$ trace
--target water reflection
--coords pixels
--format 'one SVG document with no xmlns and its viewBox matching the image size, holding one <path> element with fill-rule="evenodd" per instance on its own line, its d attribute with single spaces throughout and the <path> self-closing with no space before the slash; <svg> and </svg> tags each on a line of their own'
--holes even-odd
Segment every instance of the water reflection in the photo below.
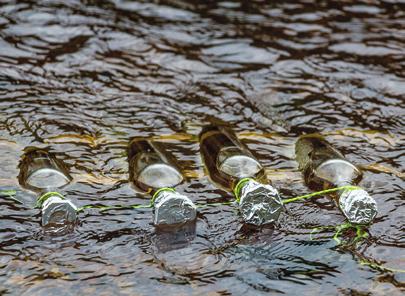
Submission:
<svg viewBox="0 0 405 296">
<path fill-rule="evenodd" d="M 222 255 L 213 251 L 214 245 L 209 238 L 201 234 L 203 225 L 199 224 L 198 231 L 196 223 L 188 223 L 181 226 L 173 227 L 164 229 L 160 228 L 156 229 L 152 241 L 152 247 L 154 258 L 164 271 L 168 271 L 178 276 L 186 277 L 188 282 L 189 280 L 205 283 L 216 282 L 216 276 L 220 270 L 226 266 L 227 259 Z"/>
<path fill-rule="evenodd" d="M 152 243 L 154 248 L 154 254 L 164 253 L 185 248 L 191 244 L 194 239 L 196 235 L 196 222 L 190 222 L 179 226 L 163 227 L 157 227 L 154 235 L 152 239 Z"/>
</svg>

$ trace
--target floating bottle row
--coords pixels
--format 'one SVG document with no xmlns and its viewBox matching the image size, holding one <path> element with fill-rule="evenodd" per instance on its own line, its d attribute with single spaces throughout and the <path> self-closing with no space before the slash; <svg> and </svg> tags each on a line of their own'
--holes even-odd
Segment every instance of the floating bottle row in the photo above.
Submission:
<svg viewBox="0 0 405 296">
<path fill-rule="evenodd" d="M 215 184 L 227 191 L 232 192 L 245 223 L 260 226 L 277 221 L 284 208 L 283 201 L 278 192 L 265 177 L 264 168 L 245 145 L 241 143 L 230 129 L 220 126 L 206 126 L 200 134 L 199 140 L 202 159 L 208 175 Z M 150 197 L 150 203 L 153 208 L 153 221 L 155 225 L 174 225 L 196 220 L 197 208 L 190 198 L 176 191 L 176 187 L 184 181 L 184 177 L 176 164 L 175 158 L 164 149 L 160 143 L 144 138 L 135 138 L 128 144 L 128 157 L 130 181 L 137 189 Z M 37 206 L 41 208 L 43 226 L 55 226 L 68 223 L 74 223 L 77 218 L 77 207 L 58 192 L 70 183 L 72 179 L 65 165 L 45 150 L 29 148 L 21 160 L 19 180 L 21 186 L 38 194 Z M 299 138 L 296 144 L 296 158 L 305 181 L 309 188 L 318 190 L 357 184 L 361 180 L 362 172 L 320 136 L 307 135 Z M 367 224 L 373 221 L 377 213 L 376 203 L 365 190 L 357 187 L 353 189 L 340 190 L 334 198 L 338 206 L 349 222 L 357 224 Z"/>
</svg>

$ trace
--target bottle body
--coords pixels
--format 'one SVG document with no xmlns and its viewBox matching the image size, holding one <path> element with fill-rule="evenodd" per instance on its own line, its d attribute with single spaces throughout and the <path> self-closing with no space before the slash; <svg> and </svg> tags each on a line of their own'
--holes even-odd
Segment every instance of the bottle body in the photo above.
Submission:
<svg viewBox="0 0 405 296">
<path fill-rule="evenodd" d="M 225 128 L 213 126 L 209 126 L 204 129 L 200 135 L 200 148 L 202 157 L 206 168 L 211 179 L 220 186 L 232 191 L 241 178 L 257 178 L 262 179 L 264 174 L 264 169 L 246 147 L 245 147 L 237 140 L 235 135 Z"/>
<path fill-rule="evenodd" d="M 20 165 L 19 183 L 24 187 L 36 192 L 46 192 L 55 189 L 59 189 L 67 185 L 72 180 L 66 168 L 61 161 L 57 160 L 53 155 L 42 149 L 29 149 L 24 155 Z"/>
<path fill-rule="evenodd" d="M 344 158 L 342 154 L 321 137 L 317 136 L 303 136 L 296 142 L 296 158 L 299 164 L 299 169 L 303 172 L 306 184 L 310 187 L 318 190 L 353 184 L 357 184 L 362 179 L 362 172 L 356 167 Z"/>
<path fill-rule="evenodd" d="M 154 215 L 153 220 L 155 225 L 169 225 L 180 224 L 195 220 L 196 216 L 196 207 L 189 198 L 176 192 L 174 188 L 178 185 L 183 182 L 184 178 L 167 153 L 161 149 L 157 149 L 156 143 L 150 141 L 142 138 L 135 138 L 130 143 L 128 149 L 128 155 L 130 175 L 130 180 L 139 190 L 152 195 L 152 202 L 154 209 Z"/>
<path fill-rule="evenodd" d="M 210 177 L 212 181 L 229 190 L 233 190 L 236 198 L 239 203 L 239 208 L 243 218 L 246 223 L 258 226 L 275 222 L 282 211 L 282 203 L 278 192 L 270 185 L 265 185 L 257 181 L 264 178 L 264 169 L 248 149 L 239 142 L 234 134 L 229 130 L 223 127 L 210 126 L 203 129 L 200 135 L 200 147 L 203 161 Z"/>
<path fill-rule="evenodd" d="M 182 175 L 174 164 L 170 163 L 163 153 L 159 151 L 154 147 L 153 142 L 141 138 L 132 140 L 129 146 L 128 154 L 130 170 L 130 178 L 134 185 L 140 190 L 149 193 L 153 193 L 160 189 L 165 187 L 174 188 L 184 180 Z"/>
<path fill-rule="evenodd" d="M 355 166 L 344 158 L 344 156 L 320 136 L 312 135 L 300 137 L 296 144 L 296 158 L 299 164 L 299 168 L 303 173 L 305 182 L 310 188 L 319 190 L 326 189 L 348 185 L 356 185 L 362 179 L 362 172 Z M 342 211 L 350 222 L 358 224 L 366 224 L 371 222 L 377 214 L 377 209 L 375 201 L 363 189 L 359 188 L 354 190 L 346 190 L 342 191 L 337 194 L 336 201 Z"/>
<path fill-rule="evenodd" d="M 63 163 L 57 159 L 51 154 L 44 150 L 40 149 L 29 149 L 24 155 L 20 165 L 19 183 L 23 187 L 41 194 L 37 200 L 37 206 L 41 208 L 42 218 L 42 226 L 47 227 L 58 227 L 67 224 L 71 224 L 75 222 L 77 218 L 77 207 L 70 201 L 66 199 L 57 191 L 69 184 L 72 179 Z"/>
</svg>

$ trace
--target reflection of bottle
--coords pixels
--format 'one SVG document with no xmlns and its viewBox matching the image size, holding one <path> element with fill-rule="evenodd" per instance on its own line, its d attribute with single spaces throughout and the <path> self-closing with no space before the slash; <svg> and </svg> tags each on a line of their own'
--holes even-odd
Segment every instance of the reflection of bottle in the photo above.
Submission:
<svg viewBox="0 0 405 296">
<path fill-rule="evenodd" d="M 240 143 L 232 132 L 223 127 L 218 127 L 210 126 L 203 129 L 200 135 L 200 147 L 203 160 L 210 177 L 214 182 L 229 190 L 233 190 L 239 203 L 239 207 L 245 222 L 249 224 L 260 225 L 271 223 L 277 220 L 282 210 L 282 203 L 278 191 L 270 185 L 266 185 L 256 181 L 264 178 L 264 169 L 245 146 Z"/>
<path fill-rule="evenodd" d="M 158 228 L 155 233 L 152 240 L 154 247 L 156 253 L 165 253 L 169 251 L 181 249 L 187 247 L 192 242 L 195 237 L 196 233 L 196 225 L 195 221 L 191 221 L 193 222 L 186 223 L 176 227 L 164 228 Z"/>
<path fill-rule="evenodd" d="M 153 255 L 155 262 L 164 267 L 166 271 L 179 275 L 194 275 L 201 274 L 208 275 L 217 274 L 217 271 L 221 268 L 220 264 L 225 260 L 219 253 L 212 250 L 218 249 L 206 235 L 198 235 L 204 225 L 199 225 L 197 230 L 195 222 L 190 222 L 185 224 L 168 227 L 157 227 L 155 232 L 151 238 L 151 255 Z"/>
<path fill-rule="evenodd" d="M 296 145 L 296 157 L 300 168 L 303 172 L 306 184 L 311 188 L 322 189 L 342 186 L 356 184 L 360 181 L 362 174 L 360 170 L 344 158 L 344 156 L 321 137 L 315 135 L 301 136 Z M 358 224 L 366 224 L 371 222 L 377 214 L 377 208 L 376 203 L 364 189 L 342 190 L 338 195 L 337 201 L 341 210 L 350 222 Z"/>
<path fill-rule="evenodd" d="M 130 171 L 130 179 L 138 189 L 153 195 L 152 200 L 154 208 L 154 225 L 168 225 L 184 223 L 196 219 L 196 207 L 189 198 L 176 192 L 174 188 L 183 181 L 183 176 L 175 166 L 169 154 L 165 153 L 163 149 L 158 149 L 158 143 L 149 141 L 141 138 L 134 138 L 129 145 L 128 155 Z"/>
<path fill-rule="evenodd" d="M 57 191 L 69 183 L 72 180 L 63 164 L 46 151 L 39 149 L 29 149 L 24 155 L 20 164 L 20 168 L 19 181 L 21 186 L 41 194 L 37 201 L 38 206 L 41 207 L 42 215 L 42 226 L 57 226 L 63 224 L 76 222 L 76 207 L 72 202 L 67 200 Z"/>
</svg>

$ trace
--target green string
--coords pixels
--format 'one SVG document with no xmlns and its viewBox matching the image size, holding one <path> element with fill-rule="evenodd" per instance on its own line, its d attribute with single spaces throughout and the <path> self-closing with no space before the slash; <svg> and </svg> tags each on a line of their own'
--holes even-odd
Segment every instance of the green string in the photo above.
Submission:
<svg viewBox="0 0 405 296">
<path fill-rule="evenodd" d="M 398 273 L 405 273 L 405 270 L 403 269 L 398 269 L 394 268 L 386 267 L 381 264 L 379 264 L 363 258 L 364 259 L 360 259 L 360 265 L 365 265 L 370 267 L 376 269 L 387 272 Z"/>
<path fill-rule="evenodd" d="M 215 203 L 211 203 L 196 205 L 197 208 L 202 208 L 213 207 L 225 205 L 231 205 L 235 202 L 231 201 L 227 201 L 229 202 L 221 202 Z"/>
<path fill-rule="evenodd" d="M 100 205 L 86 205 L 77 209 L 77 212 L 81 212 L 85 210 L 86 209 L 97 209 L 101 212 L 112 210 L 121 209 L 137 209 L 148 208 L 152 208 L 153 206 L 149 204 L 147 205 L 138 204 L 134 204 L 134 205 L 123 206 L 123 205 L 110 206 Z"/>
<path fill-rule="evenodd" d="M 328 229 L 334 229 L 335 231 L 332 238 L 336 242 L 338 246 L 347 247 L 356 243 L 369 237 L 369 235 L 366 230 L 364 225 L 354 225 L 349 222 L 347 222 L 340 225 L 334 226 L 327 226 L 317 227 L 313 229 L 310 234 L 310 240 L 315 240 L 312 236 L 315 232 L 318 233 L 323 230 Z M 371 268 L 386 272 L 401 273 L 405 273 L 405 270 L 401 269 L 397 269 L 383 266 L 383 265 L 372 261 L 366 258 L 360 258 L 359 265 L 365 265 Z M 343 243 L 341 238 L 344 232 L 352 229 L 356 229 L 356 235 L 353 240 L 349 241 L 344 244 Z"/>
<path fill-rule="evenodd" d="M 112 206 L 98 205 L 86 205 L 77 209 L 77 212 L 81 212 L 85 210 L 86 209 L 97 209 L 101 211 L 102 212 L 111 210 L 124 209 L 142 209 L 153 208 L 153 205 L 149 204 L 146 205 L 142 204 L 136 204 L 132 205 L 125 206 L 121 205 Z M 197 208 L 203 208 L 219 206 L 224 205 L 230 205 L 234 202 L 229 201 L 227 202 L 210 203 L 204 204 L 196 205 Z"/>
<path fill-rule="evenodd" d="M 65 198 L 61 193 L 55 191 L 53 192 L 47 192 L 43 194 L 37 199 L 36 206 L 34 207 L 39 208 L 40 208 L 45 201 L 52 196 L 56 196 L 62 199 L 66 199 Z"/>
<path fill-rule="evenodd" d="M 170 187 L 165 187 L 158 189 L 153 195 L 150 201 L 150 206 L 153 206 L 156 199 L 160 193 L 164 191 L 168 191 L 175 192 L 175 189 L 174 189 Z"/>
<path fill-rule="evenodd" d="M 149 208 L 153 208 L 155 200 L 159 194 L 163 191 L 169 191 L 176 192 L 173 188 L 168 187 L 164 187 L 156 191 L 150 200 L 150 204 L 146 205 L 138 204 L 126 206 L 119 205 L 115 206 L 95 205 L 88 205 L 78 208 L 78 212 L 82 211 L 86 209 L 99 209 L 100 211 L 104 211 L 118 209 L 131 208 L 136 209 Z M 318 196 L 337 191 L 342 190 L 353 190 L 361 188 L 359 187 L 350 185 L 334 188 L 320 191 L 288 199 L 284 199 L 282 202 L 285 204 L 316 196 Z M 243 178 L 238 182 L 233 191 L 234 191 L 235 197 L 238 204 L 240 200 L 240 192 L 244 185 L 249 181 L 255 179 L 249 178 Z M 48 192 L 38 197 L 36 207 L 40 207 L 48 198 L 55 195 L 63 199 L 65 199 L 63 195 L 58 192 Z M 230 205 L 234 202 L 221 202 L 219 203 L 210 203 L 201 205 L 197 205 L 197 208 L 213 207 L 215 206 Z M 16 194 L 16 190 L 1 190 L 0 194 L 8 197 L 19 202 L 21 202 L 12 197 Z"/>
<path fill-rule="evenodd" d="M 129 206 L 119 205 L 112 206 L 98 205 L 88 205 L 78 208 L 78 212 L 84 211 L 86 209 L 98 209 L 102 212 L 110 210 L 123 209 L 138 209 L 149 208 L 153 208 L 154 204 L 155 201 L 159 194 L 164 191 L 168 191 L 175 192 L 175 189 L 174 189 L 170 187 L 165 187 L 158 189 L 153 195 L 149 204 L 145 205 L 141 204 L 127 205 Z"/>
<path fill-rule="evenodd" d="M 286 204 L 300 200 L 316 196 L 322 195 L 333 192 L 343 190 L 354 190 L 359 189 L 361 188 L 357 186 L 348 185 L 344 186 L 333 188 L 315 192 L 308 194 L 288 199 L 284 199 L 281 203 Z"/>
<path fill-rule="evenodd" d="M 2 196 L 10 199 L 21 204 L 23 204 L 23 202 L 14 197 L 17 193 L 17 191 L 15 190 L 0 190 L 0 196 Z"/>
<path fill-rule="evenodd" d="M 0 196 L 11 196 L 16 195 L 17 191 L 15 190 L 0 190 Z"/>
<path fill-rule="evenodd" d="M 325 226 L 317 227 L 313 228 L 310 234 L 310 240 L 314 240 L 313 235 L 313 234 L 321 232 L 323 230 L 330 229 L 334 229 L 335 231 L 333 236 L 332 237 L 333 241 L 334 239 L 338 245 L 342 245 L 342 241 L 340 237 L 342 236 L 344 232 L 351 229 L 355 229 L 356 231 L 356 235 L 353 241 L 349 242 L 349 244 L 354 244 L 360 241 L 361 240 L 366 239 L 369 235 L 365 229 L 364 225 L 351 224 L 350 222 L 345 222 L 345 223 L 335 226 Z"/>
<path fill-rule="evenodd" d="M 248 182 L 255 179 L 249 178 L 242 178 L 242 179 L 238 181 L 238 182 L 234 188 L 233 192 L 237 202 L 239 205 L 240 199 L 240 192 L 244 185 Z"/>
<path fill-rule="evenodd" d="M 282 204 L 286 204 L 304 199 L 322 195 L 342 190 L 353 190 L 360 189 L 360 187 L 351 185 L 345 185 L 347 186 L 342 186 L 334 188 L 324 190 L 315 192 L 309 194 L 298 196 L 291 198 L 282 200 Z M 247 182 L 255 179 L 249 178 L 244 178 L 240 180 L 239 181 L 233 191 L 237 202 L 239 203 L 240 201 L 240 192 L 243 187 L 246 183 Z"/>
</svg>

